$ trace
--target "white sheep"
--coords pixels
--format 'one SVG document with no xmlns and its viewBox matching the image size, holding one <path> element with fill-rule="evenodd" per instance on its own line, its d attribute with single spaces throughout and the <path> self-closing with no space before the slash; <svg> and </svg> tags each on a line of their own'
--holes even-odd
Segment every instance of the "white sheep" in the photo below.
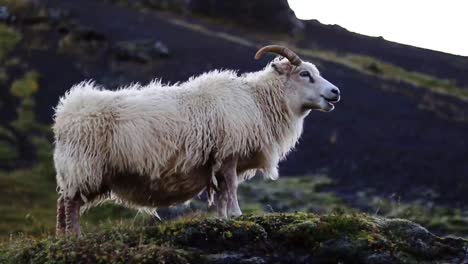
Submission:
<svg viewBox="0 0 468 264">
<path fill-rule="evenodd" d="M 287 48 L 274 45 L 264 47 L 256 53 L 257 60 L 269 51 L 286 57 L 275 59 L 262 70 L 238 76 L 234 71 L 214 71 L 190 78 L 187 82 L 173 85 L 164 85 L 157 80 L 145 86 L 134 85 L 114 91 L 105 90 L 90 82 L 83 82 L 74 86 L 61 99 L 56 109 L 54 126 L 55 142 L 54 160 L 59 194 L 57 213 L 57 234 L 80 234 L 79 217 L 80 207 L 88 207 L 105 200 L 110 199 L 132 207 L 149 208 L 165 207 L 188 201 L 203 191 L 208 190 L 219 217 L 236 216 L 241 214 L 236 195 L 238 183 L 253 176 L 259 170 L 267 177 L 275 180 L 278 176 L 277 164 L 295 145 L 302 132 L 303 120 L 311 110 L 331 111 L 340 98 L 339 90 L 321 76 L 313 64 L 301 61 L 299 57 Z"/>
</svg>

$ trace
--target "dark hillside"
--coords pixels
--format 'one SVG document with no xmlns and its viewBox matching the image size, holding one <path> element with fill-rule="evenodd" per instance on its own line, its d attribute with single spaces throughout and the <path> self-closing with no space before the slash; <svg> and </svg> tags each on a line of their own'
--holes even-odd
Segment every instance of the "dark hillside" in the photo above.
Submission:
<svg viewBox="0 0 468 264">
<path fill-rule="evenodd" d="M 318 64 L 324 76 L 343 89 L 343 100 L 332 114 L 312 113 L 307 120 L 304 135 L 296 151 L 281 166 L 281 174 L 286 175 L 299 175 L 324 169 L 334 178 L 342 180 L 344 187 L 372 186 L 390 193 L 394 192 L 404 197 L 413 196 L 412 192 L 424 188 L 432 188 L 441 193 L 440 199 L 462 204 L 466 199 L 465 193 L 468 187 L 463 181 L 468 172 L 468 143 L 465 136 L 468 130 L 468 121 L 455 121 L 459 115 L 466 116 L 468 108 L 466 102 L 455 98 L 439 95 L 407 83 L 382 79 L 364 74 L 339 64 L 313 59 Z M 100 69 L 81 71 L 85 74 L 63 78 L 51 69 L 43 73 L 45 79 L 54 81 L 54 90 L 41 100 L 38 108 L 40 119 L 49 123 L 52 112 L 51 105 L 55 104 L 59 96 L 73 84 L 84 78 L 91 78 L 100 83 L 113 86 L 138 81 L 146 82 L 155 77 L 171 82 L 186 80 L 189 76 L 218 68 L 238 69 L 242 72 L 258 70 L 267 62 L 252 60 L 255 48 L 174 24 L 162 18 L 156 13 L 143 14 L 136 10 L 97 1 L 84 1 L 78 5 L 72 1 L 55 3 L 58 7 L 71 10 L 75 22 L 83 26 L 91 28 L 103 34 L 109 43 L 150 38 L 156 38 L 170 47 L 171 55 L 153 66 L 146 72 L 113 72 L 107 64 Z M 398 48 L 417 56 L 430 51 L 402 46 Z M 37 68 L 43 69 L 48 61 L 35 59 Z M 391 51 L 394 44 L 383 41 L 381 47 Z M 350 51 L 354 46 L 354 36 L 350 36 Z M 327 34 L 323 33 L 323 44 L 328 43 Z M 89 10 L 100 10 L 99 16 Z M 321 37 L 315 37 L 314 41 L 321 43 Z M 409 188 L 415 184 L 419 187 L 414 190 Z M 453 56 L 431 52 L 439 56 Z M 368 45 L 373 46 L 373 40 L 369 39 Z"/>
</svg>

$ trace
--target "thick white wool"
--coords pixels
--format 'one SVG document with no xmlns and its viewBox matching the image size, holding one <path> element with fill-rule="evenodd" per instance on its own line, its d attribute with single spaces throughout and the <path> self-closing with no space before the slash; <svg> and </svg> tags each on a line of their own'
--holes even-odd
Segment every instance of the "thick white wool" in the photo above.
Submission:
<svg viewBox="0 0 468 264">
<path fill-rule="evenodd" d="M 56 137 L 54 159 L 57 172 L 57 182 L 62 193 L 67 196 L 73 196 L 78 191 L 97 191 L 106 172 L 110 169 L 147 175 L 156 180 L 160 175 L 175 172 L 188 172 L 213 158 L 219 163 L 232 155 L 246 159 L 254 153 L 261 152 L 265 157 L 265 162 L 239 176 L 243 179 L 253 176 L 258 168 L 265 176 L 274 179 L 278 177 L 277 164 L 296 143 L 302 131 L 303 117 L 295 117 L 288 107 L 284 98 L 283 88 L 286 77 L 275 74 L 268 65 L 264 70 L 239 76 L 234 71 L 213 71 L 191 79 L 184 83 L 172 85 L 163 85 L 156 80 L 145 86 L 134 85 L 115 91 L 104 90 L 92 82 L 82 82 L 72 87 L 61 99 L 56 109 L 54 131 Z"/>
</svg>

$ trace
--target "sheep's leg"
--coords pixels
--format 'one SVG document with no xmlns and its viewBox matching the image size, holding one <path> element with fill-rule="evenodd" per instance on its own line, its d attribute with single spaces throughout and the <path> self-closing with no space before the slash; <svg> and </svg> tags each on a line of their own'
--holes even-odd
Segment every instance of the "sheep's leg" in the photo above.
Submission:
<svg viewBox="0 0 468 264">
<path fill-rule="evenodd" d="M 80 226 L 79 222 L 80 214 L 80 208 L 83 203 L 78 194 L 74 198 L 70 198 L 66 197 L 64 202 L 65 206 L 65 217 L 66 229 L 66 233 L 70 235 L 74 235 L 79 236 L 80 234 Z"/>
<path fill-rule="evenodd" d="M 242 215 L 242 211 L 241 210 L 238 202 L 237 191 L 237 182 L 235 187 L 231 187 L 230 191 L 228 194 L 228 200 L 227 213 L 229 217 L 236 217 Z"/>
<path fill-rule="evenodd" d="M 226 182 L 227 192 L 227 213 L 228 217 L 236 217 L 242 215 L 242 213 L 238 201 L 237 193 L 238 185 L 237 166 L 237 162 L 233 161 L 229 161 L 226 165 L 225 169 L 223 170 L 224 178 Z"/>
<path fill-rule="evenodd" d="M 57 215 L 56 232 L 56 236 L 61 236 L 65 234 L 66 224 L 65 219 L 66 221 L 65 210 L 64 198 L 61 196 L 60 196 L 57 201 Z"/>
<path fill-rule="evenodd" d="M 218 184 L 218 190 L 215 195 L 215 199 L 214 204 L 218 217 L 225 218 L 234 216 L 238 216 L 242 214 L 240 208 L 238 204 L 237 195 L 237 188 L 238 184 L 237 175 L 237 160 L 233 159 L 229 159 L 224 162 L 220 170 L 217 174 Z"/>
<path fill-rule="evenodd" d="M 214 211 L 219 218 L 227 218 L 227 200 L 228 202 L 226 186 L 224 181 L 220 179 L 219 181 L 218 179 L 218 190 L 214 195 L 214 201 L 211 209 Z"/>
</svg>

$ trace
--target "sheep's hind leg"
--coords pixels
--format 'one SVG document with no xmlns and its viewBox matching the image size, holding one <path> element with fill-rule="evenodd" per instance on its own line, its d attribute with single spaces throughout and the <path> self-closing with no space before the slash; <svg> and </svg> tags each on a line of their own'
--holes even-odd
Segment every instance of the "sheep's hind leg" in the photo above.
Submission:
<svg viewBox="0 0 468 264">
<path fill-rule="evenodd" d="M 79 221 L 80 215 L 80 208 L 83 203 L 78 193 L 74 198 L 70 198 L 66 197 L 64 202 L 65 206 L 65 212 L 66 234 L 69 235 L 74 235 L 79 236 L 80 234 L 80 225 Z"/>
<path fill-rule="evenodd" d="M 62 196 L 60 196 L 57 201 L 57 215 L 56 232 L 56 236 L 61 236 L 65 234 L 66 224 L 65 206 L 64 199 Z"/>
</svg>

